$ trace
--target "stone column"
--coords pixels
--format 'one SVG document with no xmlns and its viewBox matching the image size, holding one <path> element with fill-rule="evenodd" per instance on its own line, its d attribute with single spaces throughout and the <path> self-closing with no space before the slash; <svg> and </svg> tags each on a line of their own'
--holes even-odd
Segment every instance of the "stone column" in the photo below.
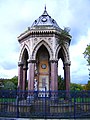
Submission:
<svg viewBox="0 0 90 120">
<path fill-rule="evenodd" d="M 25 65 L 23 68 L 23 85 L 22 89 L 25 90 L 27 89 L 24 87 L 26 87 L 27 75 L 27 67 Z"/>
<path fill-rule="evenodd" d="M 71 63 L 70 62 L 66 62 L 65 64 L 64 62 L 64 76 L 66 88 L 66 91 L 69 91 L 70 89 L 70 65 Z"/>
<path fill-rule="evenodd" d="M 18 62 L 18 89 L 22 90 L 23 82 L 23 63 L 22 62 Z"/>
<path fill-rule="evenodd" d="M 53 60 L 51 62 L 51 81 L 50 90 L 54 91 L 57 90 L 58 90 L 58 72 L 57 61 Z"/>
<path fill-rule="evenodd" d="M 34 90 L 34 78 L 35 66 L 35 60 L 30 60 L 28 63 L 29 71 L 29 73 L 28 80 L 29 78 L 28 83 L 28 90 L 32 90 L 30 91 Z"/>
</svg>

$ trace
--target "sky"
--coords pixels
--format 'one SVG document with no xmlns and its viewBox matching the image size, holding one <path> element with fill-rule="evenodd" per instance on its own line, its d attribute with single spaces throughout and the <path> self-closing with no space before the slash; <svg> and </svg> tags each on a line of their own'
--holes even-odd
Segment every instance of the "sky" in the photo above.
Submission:
<svg viewBox="0 0 90 120">
<path fill-rule="evenodd" d="M 70 27 L 71 30 L 70 33 L 72 37 L 70 48 L 70 55 L 71 65 L 70 69 L 71 73 L 71 82 L 75 83 L 86 84 L 89 78 L 88 77 L 89 71 L 88 73 L 88 68 L 86 59 L 84 57 L 83 52 L 84 52 L 87 45 L 88 44 L 90 43 L 90 0 L 0 0 L 0 78 L 11 78 L 18 74 L 18 63 L 20 48 L 20 46 L 18 42 L 17 37 L 26 30 L 27 30 L 27 28 L 31 26 L 35 19 L 36 19 L 40 16 L 41 16 L 44 10 L 45 5 L 46 5 L 47 11 L 50 16 L 55 19 L 60 28 L 64 29 L 64 27 Z"/>
</svg>

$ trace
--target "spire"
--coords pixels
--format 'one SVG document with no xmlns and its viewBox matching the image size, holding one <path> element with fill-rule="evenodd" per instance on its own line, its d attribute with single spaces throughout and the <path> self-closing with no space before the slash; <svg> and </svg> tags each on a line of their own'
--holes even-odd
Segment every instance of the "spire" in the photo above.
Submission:
<svg viewBox="0 0 90 120">
<path fill-rule="evenodd" d="M 46 10 L 46 3 L 45 5 L 44 12 L 43 13 L 43 17 L 44 15 L 47 16 L 48 14 Z"/>
<path fill-rule="evenodd" d="M 45 6 L 45 10 L 43 11 L 46 11 L 46 3 Z"/>
</svg>

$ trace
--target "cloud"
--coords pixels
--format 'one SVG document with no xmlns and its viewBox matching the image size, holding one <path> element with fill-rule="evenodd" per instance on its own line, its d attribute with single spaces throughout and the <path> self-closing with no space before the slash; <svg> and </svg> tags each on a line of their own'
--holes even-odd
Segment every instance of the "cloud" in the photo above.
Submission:
<svg viewBox="0 0 90 120">
<path fill-rule="evenodd" d="M 89 45 L 90 33 L 90 28 L 87 33 L 87 36 L 82 36 L 79 40 L 77 45 L 74 45 L 70 46 L 70 50 L 71 60 L 71 70 L 72 82 L 75 82 L 73 81 L 77 82 L 81 82 L 82 84 L 82 80 L 84 84 L 85 83 L 88 81 L 88 73 L 89 75 L 88 70 L 87 61 L 85 59 L 83 53 L 84 52 L 87 45 L 88 43 Z"/>
<path fill-rule="evenodd" d="M 72 15 L 72 17 L 69 22 L 69 26 L 70 25 L 72 29 L 71 34 L 73 35 L 73 39 L 72 43 L 77 43 L 79 38 L 80 38 L 80 36 L 84 35 L 82 34 L 86 35 L 89 27 L 88 24 L 89 26 L 90 11 L 90 6 L 89 8 L 90 1 L 89 0 L 83 1 L 85 0 L 80 0 L 76 2 L 75 0 L 71 1 L 73 0 L 69 0 L 69 8 Z"/>
<path fill-rule="evenodd" d="M 17 76 L 17 68 L 15 69 L 7 70 L 2 68 L 2 70 L 0 67 L 0 78 L 8 78 L 6 79 L 11 78 L 13 78 L 11 77 Z"/>
<path fill-rule="evenodd" d="M 1 63 L 0 64 L 2 64 L 3 69 L 8 70 L 15 69 L 17 66 L 18 65 L 13 62 L 9 61 L 10 62 L 6 61 L 4 61 Z"/>
</svg>

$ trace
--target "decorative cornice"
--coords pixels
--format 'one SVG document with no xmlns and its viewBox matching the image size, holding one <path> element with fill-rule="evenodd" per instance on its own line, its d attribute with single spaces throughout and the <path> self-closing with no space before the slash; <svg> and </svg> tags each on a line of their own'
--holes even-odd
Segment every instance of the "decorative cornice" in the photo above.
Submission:
<svg viewBox="0 0 90 120">
<path fill-rule="evenodd" d="M 19 42 L 30 35 L 30 31 L 28 30 L 26 31 L 19 36 L 17 37 Z"/>
<path fill-rule="evenodd" d="M 42 28 L 34 29 L 29 29 L 21 34 L 21 35 L 17 37 L 19 42 L 24 39 L 28 37 L 29 36 L 35 35 L 39 35 L 42 34 L 40 35 L 45 34 L 49 34 L 47 35 L 51 34 L 55 34 L 60 35 L 61 31 L 59 30 L 57 30 L 53 28 L 52 29 L 50 28 L 45 28 L 45 26 L 42 30 Z"/>
</svg>

